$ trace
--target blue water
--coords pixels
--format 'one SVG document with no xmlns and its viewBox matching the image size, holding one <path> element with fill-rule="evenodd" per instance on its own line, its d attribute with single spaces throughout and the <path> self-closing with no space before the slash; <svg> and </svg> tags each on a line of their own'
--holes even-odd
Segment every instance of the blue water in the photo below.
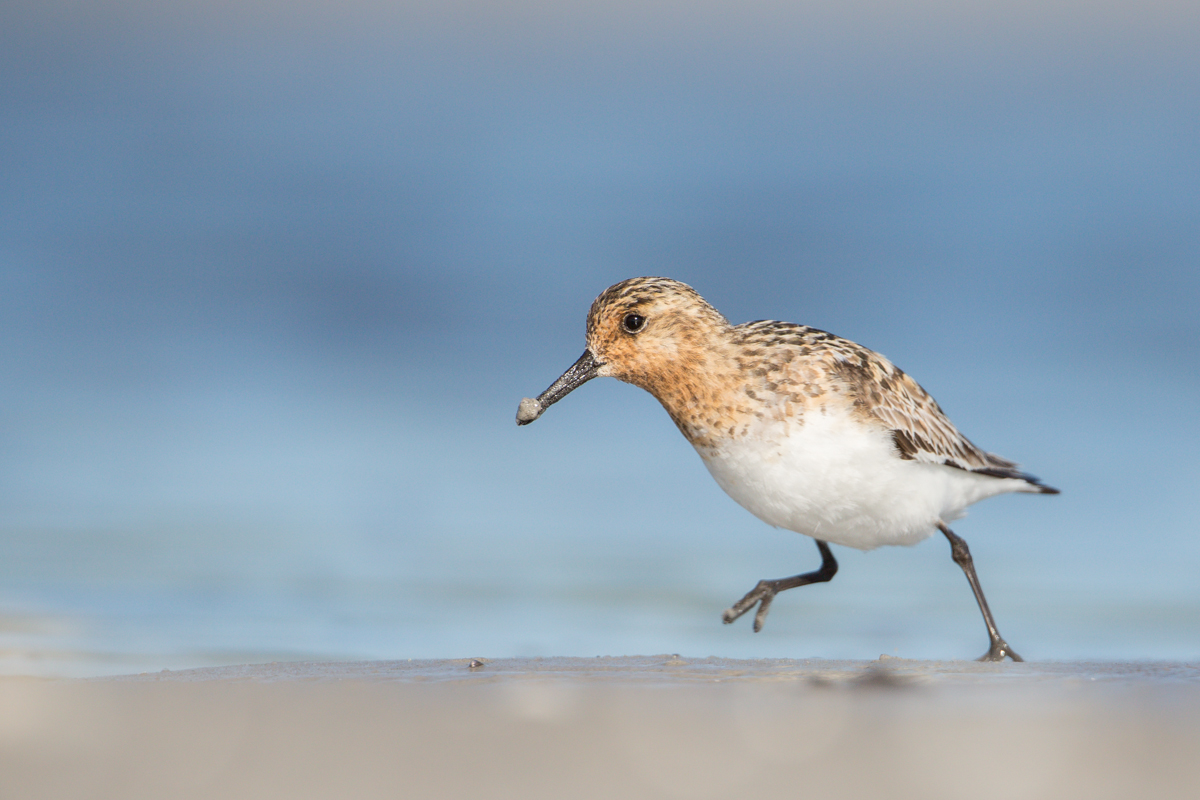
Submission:
<svg viewBox="0 0 1200 800">
<path fill-rule="evenodd" d="M 884 352 L 926 386 L 968 436 L 1063 489 L 1061 497 L 999 497 L 959 522 L 1004 635 L 1026 658 L 1200 658 L 1200 466 L 1200 314 L 1200 24 L 1195 10 L 1162 4 L 1127 11 L 1070 4 L 949 10 L 932 4 L 769 7 L 449 4 L 292 9 L 286 19 L 266 4 L 80 7 L 51 1 L 0 12 L 0 671 L 84 675 L 296 658 L 386 658 L 677 653 L 720 656 L 970 657 L 984 651 L 983 624 L 944 542 L 865 554 L 842 550 L 837 580 L 780 597 L 762 634 L 718 615 L 759 580 L 811 569 L 819 559 L 808 539 L 767 528 L 724 497 L 651 397 L 617 382 L 593 381 L 527 429 L 512 424 L 518 399 L 539 392 L 580 354 L 586 305 L 607 285 L 634 274 L 665 274 L 690 282 L 733 321 L 778 317 L 829 329 Z"/>
</svg>

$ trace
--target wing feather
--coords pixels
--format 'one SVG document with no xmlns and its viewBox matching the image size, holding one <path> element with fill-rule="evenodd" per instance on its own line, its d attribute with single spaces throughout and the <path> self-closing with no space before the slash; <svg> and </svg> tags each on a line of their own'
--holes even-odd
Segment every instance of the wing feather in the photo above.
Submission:
<svg viewBox="0 0 1200 800">
<path fill-rule="evenodd" d="M 914 380 L 883 356 L 851 341 L 815 328 L 770 320 L 760 320 L 737 326 L 743 344 L 753 347 L 762 345 L 791 347 L 801 358 L 793 365 L 790 356 L 785 360 L 794 370 L 802 362 L 820 369 L 831 378 L 840 379 L 857 412 L 890 432 L 899 458 L 925 463 L 939 464 L 993 477 L 1025 480 L 1036 492 L 1057 493 L 1056 489 L 1042 485 L 1036 477 L 1020 471 L 1017 463 L 978 448 L 956 428 L 933 398 Z"/>
<path fill-rule="evenodd" d="M 880 422 L 890 431 L 900 457 L 924 463 L 940 464 L 994 477 L 1024 480 L 1046 492 L 1056 491 L 1041 485 L 1037 478 L 1019 470 L 1017 463 L 979 448 L 957 429 L 933 398 L 913 379 L 881 355 L 842 339 L 847 346 L 839 356 L 837 371 L 848 384 L 855 406 L 859 411 Z"/>
</svg>

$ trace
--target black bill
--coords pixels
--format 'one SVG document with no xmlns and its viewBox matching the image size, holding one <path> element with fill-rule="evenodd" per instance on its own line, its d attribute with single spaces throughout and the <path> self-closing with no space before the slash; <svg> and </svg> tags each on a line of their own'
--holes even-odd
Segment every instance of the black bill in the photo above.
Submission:
<svg viewBox="0 0 1200 800">
<path fill-rule="evenodd" d="M 598 371 L 602 364 L 595 359 L 590 350 L 585 350 L 582 356 L 560 377 L 540 395 L 536 399 L 524 398 L 519 406 L 516 418 L 518 425 L 525 425 L 537 419 L 548 407 L 562 398 L 579 386 L 597 376 Z"/>
</svg>

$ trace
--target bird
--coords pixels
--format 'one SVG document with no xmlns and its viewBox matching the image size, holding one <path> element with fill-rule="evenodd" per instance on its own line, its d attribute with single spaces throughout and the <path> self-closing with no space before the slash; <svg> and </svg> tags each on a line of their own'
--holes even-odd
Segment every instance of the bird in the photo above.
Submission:
<svg viewBox="0 0 1200 800">
<path fill-rule="evenodd" d="M 596 377 L 612 377 L 646 390 L 658 400 L 722 489 L 735 501 L 767 524 L 815 539 L 822 563 L 816 570 L 784 578 L 762 580 L 721 615 L 727 625 L 757 606 L 752 630 L 761 631 L 774 598 L 785 590 L 832 580 L 839 568 L 830 544 L 865 550 L 892 545 L 913 545 L 940 532 L 950 543 L 952 560 L 964 571 L 988 630 L 989 648 L 979 661 L 1023 660 L 1000 634 L 981 587 L 967 543 L 949 527 L 974 502 L 1005 493 L 1059 494 L 1058 490 L 1021 471 L 1017 463 L 981 449 L 960 433 L 931 396 L 913 379 L 880 354 L 854 342 L 809 326 L 766 319 L 733 325 L 688 284 L 664 277 L 635 277 L 610 286 L 594 300 L 587 315 L 585 352 L 537 398 L 523 398 L 518 407 L 517 424 L 526 426 L 575 389 Z"/>
</svg>

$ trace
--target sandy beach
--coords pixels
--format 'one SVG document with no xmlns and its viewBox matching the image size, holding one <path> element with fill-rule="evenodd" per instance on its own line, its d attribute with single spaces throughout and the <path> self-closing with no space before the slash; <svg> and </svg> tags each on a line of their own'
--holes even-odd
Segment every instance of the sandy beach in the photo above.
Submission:
<svg viewBox="0 0 1200 800">
<path fill-rule="evenodd" d="M 6 798 L 150 798 L 511 797 L 515 798 L 744 797 L 770 792 L 789 796 L 923 798 L 1194 798 L 1200 789 L 1200 665 L 1164 662 L 989 664 L 969 662 L 696 659 L 665 655 L 617 658 L 527 659 L 274 664 L 169 672 L 89 680 L 3 679 L 0 683 L 0 792 Z"/>
</svg>

